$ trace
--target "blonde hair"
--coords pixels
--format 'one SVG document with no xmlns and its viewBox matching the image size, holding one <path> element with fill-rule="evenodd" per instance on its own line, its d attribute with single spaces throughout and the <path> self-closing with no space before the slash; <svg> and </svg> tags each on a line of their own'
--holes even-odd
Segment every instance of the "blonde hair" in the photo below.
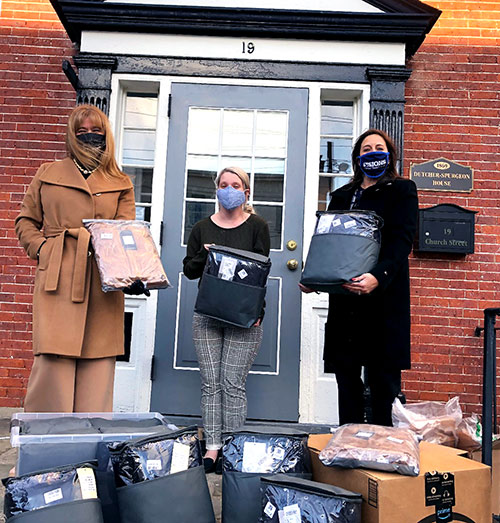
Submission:
<svg viewBox="0 0 500 523">
<path fill-rule="evenodd" d="M 115 146 L 111 126 L 107 117 L 101 110 L 92 105 L 79 105 L 73 109 L 69 116 L 66 135 L 66 147 L 68 155 L 76 160 L 83 166 L 89 169 L 99 169 L 105 176 L 121 178 L 127 175 L 120 170 L 115 158 Z M 76 133 L 83 123 L 88 117 L 94 126 L 102 128 L 105 138 L 105 146 L 103 150 L 99 151 L 92 147 L 78 140 Z"/>
<path fill-rule="evenodd" d="M 219 187 L 220 180 L 223 174 L 227 172 L 234 174 L 240 179 L 245 189 L 246 190 L 250 191 L 250 178 L 248 174 L 242 168 L 238 167 L 224 167 L 219 173 L 215 180 L 216 187 Z M 256 213 L 252 205 L 247 202 L 243 206 L 243 211 L 252 214 L 256 214 Z"/>
</svg>

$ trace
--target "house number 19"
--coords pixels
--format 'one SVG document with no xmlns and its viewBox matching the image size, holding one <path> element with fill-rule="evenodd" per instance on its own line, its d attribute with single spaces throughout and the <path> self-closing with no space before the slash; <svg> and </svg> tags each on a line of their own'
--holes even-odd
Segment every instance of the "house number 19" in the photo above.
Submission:
<svg viewBox="0 0 500 523">
<path fill-rule="evenodd" d="M 242 53 L 245 54 L 251 54 L 254 52 L 255 48 L 254 43 L 250 42 L 242 42 Z"/>
</svg>

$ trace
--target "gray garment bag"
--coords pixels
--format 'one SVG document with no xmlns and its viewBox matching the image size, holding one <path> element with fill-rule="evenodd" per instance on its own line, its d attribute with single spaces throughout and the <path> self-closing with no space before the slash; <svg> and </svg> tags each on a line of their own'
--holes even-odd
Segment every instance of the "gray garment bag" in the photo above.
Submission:
<svg viewBox="0 0 500 523">
<path fill-rule="evenodd" d="M 260 477 L 279 473 L 308 479 L 312 478 L 309 453 L 307 445 L 308 434 L 295 429 L 263 426 L 248 426 L 234 432 L 226 438 L 223 451 L 222 512 L 222 523 L 256 523 L 259 519 L 261 512 Z M 254 472 L 246 472 L 253 469 L 260 469 Z"/>
<path fill-rule="evenodd" d="M 358 210 L 334 211 L 318 212 L 315 232 L 312 238 L 303 273 L 300 282 L 305 286 L 313 290 L 332 293 L 346 293 L 341 285 L 356 277 L 373 269 L 377 262 L 380 250 L 381 240 L 380 230 L 384 221 L 372 211 Z"/>
</svg>

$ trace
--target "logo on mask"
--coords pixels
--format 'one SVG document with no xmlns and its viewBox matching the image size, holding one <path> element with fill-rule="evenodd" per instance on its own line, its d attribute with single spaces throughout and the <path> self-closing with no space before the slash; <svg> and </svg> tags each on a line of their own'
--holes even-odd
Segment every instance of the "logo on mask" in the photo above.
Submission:
<svg viewBox="0 0 500 523">
<path fill-rule="evenodd" d="M 358 157 L 360 169 L 367 177 L 372 178 L 378 178 L 382 176 L 386 171 L 389 164 L 390 153 L 381 151 L 375 151 L 364 154 Z"/>
</svg>

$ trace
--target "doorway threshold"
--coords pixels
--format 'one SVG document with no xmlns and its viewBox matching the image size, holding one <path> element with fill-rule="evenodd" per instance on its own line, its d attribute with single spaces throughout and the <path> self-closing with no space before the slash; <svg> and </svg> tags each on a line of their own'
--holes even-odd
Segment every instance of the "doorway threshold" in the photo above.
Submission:
<svg viewBox="0 0 500 523">
<path fill-rule="evenodd" d="M 248 419 L 245 425 L 250 426 L 258 425 L 262 426 L 271 427 L 292 428 L 296 430 L 301 430 L 309 434 L 323 434 L 332 432 L 334 429 L 338 428 L 338 425 L 332 425 L 308 423 L 304 423 L 284 421 L 276 421 L 264 420 Z M 162 413 L 168 420 L 170 422 L 181 427 L 183 427 L 195 425 L 202 428 L 202 420 L 200 416 L 193 416 L 171 415 Z"/>
</svg>

